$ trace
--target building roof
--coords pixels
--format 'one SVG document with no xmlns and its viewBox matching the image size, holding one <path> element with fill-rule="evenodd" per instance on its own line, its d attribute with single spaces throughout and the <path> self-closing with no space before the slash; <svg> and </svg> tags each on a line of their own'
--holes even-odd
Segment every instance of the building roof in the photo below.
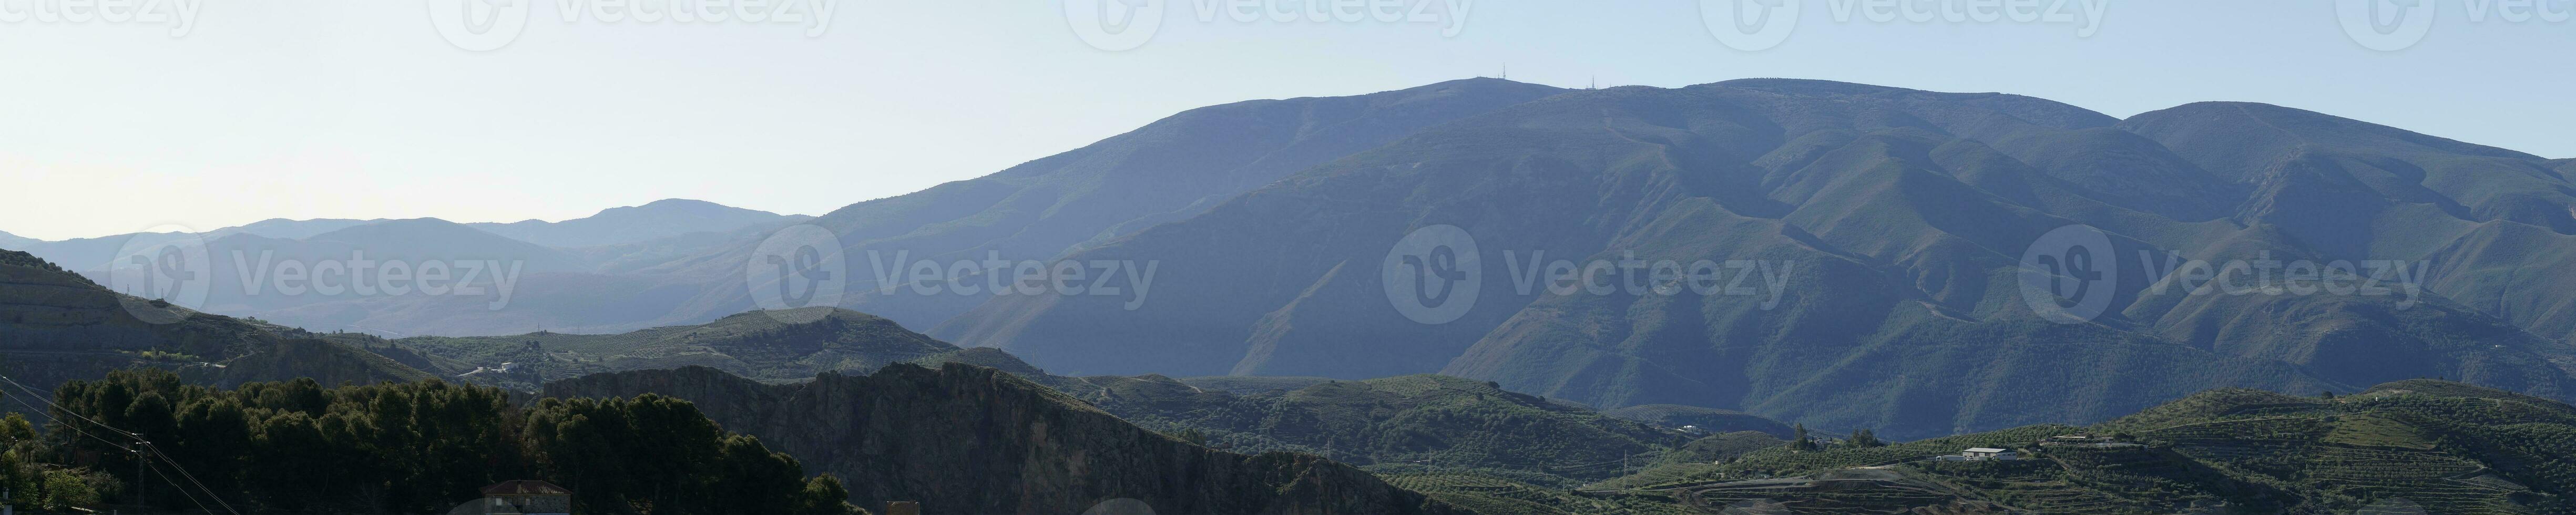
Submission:
<svg viewBox="0 0 2576 515">
<path fill-rule="evenodd" d="M 570 495 L 569 491 L 558 486 L 544 481 L 530 480 L 511 480 L 485 487 L 480 492 L 488 496 L 505 495 Z"/>
<path fill-rule="evenodd" d="M 1984 448 L 1970 448 L 1963 451 L 1963 452 L 1974 453 L 1995 453 L 2010 452 L 2006 449 L 1994 448 Z"/>
</svg>

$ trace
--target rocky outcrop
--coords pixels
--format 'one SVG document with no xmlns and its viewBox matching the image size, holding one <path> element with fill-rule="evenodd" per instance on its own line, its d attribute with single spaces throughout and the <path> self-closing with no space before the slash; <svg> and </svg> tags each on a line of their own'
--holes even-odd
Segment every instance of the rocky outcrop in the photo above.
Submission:
<svg viewBox="0 0 2576 515">
<path fill-rule="evenodd" d="M 1289 453 L 1239 454 L 1205 448 L 1137 427 L 1067 395 L 998 370 L 949 362 L 935 369 L 911 364 L 895 364 L 866 377 L 827 373 L 802 384 L 767 385 L 703 367 L 601 374 L 548 384 L 547 397 L 618 397 L 654 393 L 691 400 L 729 430 L 750 434 L 822 471 L 841 476 L 857 504 L 870 507 L 897 500 L 919 501 L 928 513 L 1079 513 L 1113 500 L 1132 499 L 1163 513 L 1446 513 L 1460 510 L 1388 484 L 1363 471 L 1315 456 Z"/>
</svg>

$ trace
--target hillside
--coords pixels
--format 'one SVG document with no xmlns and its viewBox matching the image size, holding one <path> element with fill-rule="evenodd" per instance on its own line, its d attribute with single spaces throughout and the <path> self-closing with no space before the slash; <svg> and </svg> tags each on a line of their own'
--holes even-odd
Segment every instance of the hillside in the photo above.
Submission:
<svg viewBox="0 0 2576 515">
<path fill-rule="evenodd" d="M 602 374 L 548 384 L 546 398 L 631 396 L 652 393 L 693 400 L 726 429 L 744 432 L 846 482 L 853 503 L 877 507 L 890 500 L 920 500 L 925 513 L 1080 513 L 1113 499 L 1137 499 L 1159 513 L 1446 513 L 1457 509 L 1389 485 L 1368 473 L 1315 456 L 1280 452 L 1246 455 L 1209 449 L 1137 427 L 1048 388 L 990 368 L 953 363 L 936 369 L 898 364 L 861 377 L 828 372 L 805 384 L 767 385 L 702 367 Z"/>
<path fill-rule="evenodd" d="M 1831 82 L 1760 79 L 1669 89 L 1625 87 L 1552 96 L 1453 122 L 1301 172 L 1183 219 L 1074 252 L 1066 260 L 1161 263 L 1150 302 L 1095 296 L 999 296 L 926 332 L 959 345 L 999 347 L 1057 373 L 1375 377 L 1438 372 L 1606 408 L 1667 404 L 1734 410 L 1821 427 L 1885 428 L 1889 437 L 1918 438 L 2047 422 L 2098 422 L 2209 388 L 2242 387 L 2284 392 L 2345 391 L 2408 377 L 2450 377 L 2556 399 L 2576 395 L 2576 328 L 2553 284 L 2569 275 L 2545 264 L 2576 246 L 2566 227 L 2576 188 L 2537 158 L 2309 112 L 2242 104 L 2198 104 L 2121 119 L 2042 99 L 1991 93 L 1944 93 Z M 2232 295 L 2152 277 L 2157 263 L 2132 256 L 2209 262 L 2398 260 L 2421 287 L 2368 294 L 2296 294 L 2312 282 Z M 1414 231 L 1439 224 L 1463 228 L 1480 251 L 1471 308 L 1443 323 L 1418 323 L 1389 302 L 1390 249 Z M 2048 233 L 2077 223 L 2098 229 L 2110 245 L 2100 316 L 2063 324 L 2023 295 L 2023 257 Z M 1553 292 L 1532 283 L 1540 258 L 1578 263 L 1743 263 L 1725 272 L 1753 293 L 1665 293 L 1635 287 Z M 1640 285 L 1641 271 L 1616 279 Z"/>
<path fill-rule="evenodd" d="M 1356 381 L 1330 381 L 1296 389 L 1243 394 L 1203 389 L 1184 382 L 1150 375 L 1135 377 L 1086 377 L 1056 382 L 1055 388 L 1146 428 L 1168 433 L 1200 435 L 1210 446 L 1243 452 L 1282 450 L 1316 453 L 1385 474 L 1427 470 L 1475 470 L 1543 484 L 1572 484 L 1621 475 L 1689 439 L 1683 432 L 1608 416 L 1589 409 L 1499 389 L 1484 382 L 1434 375 L 1405 376 Z"/>
<path fill-rule="evenodd" d="M 1642 467 L 1646 455 L 1688 439 L 1671 424 L 1660 427 L 1612 417 L 1585 408 L 1497 389 L 1483 382 L 1428 375 L 1353 381 L 1301 378 L 1217 377 L 1176 380 L 1156 375 L 1077 377 L 1057 376 L 995 348 L 961 349 L 906 330 L 886 319 L 832 307 L 736 314 L 710 324 L 659 328 L 612 335 L 541 333 L 504 337 L 382 339 L 353 333 L 322 336 L 426 369 L 438 369 L 467 381 L 533 391 L 545 384 L 600 373 L 705 366 L 761 383 L 780 384 L 808 380 L 818 373 L 867 374 L 897 362 L 937 368 L 952 362 L 993 368 L 1055 390 L 1148 429 L 1170 434 L 1197 433 L 1206 445 L 1239 452 L 1290 451 L 1312 453 L 1377 470 L 1435 465 L 1513 473 L 1528 480 L 1558 485 L 1618 475 L 1623 457 Z M 1735 413 L 1728 419 L 1746 426 L 1785 429 L 1783 424 Z"/>
<path fill-rule="evenodd" d="M 43 484 L 39 490 L 102 489 L 112 492 L 122 512 L 159 513 L 224 510 L 257 513 L 410 513 L 482 512 L 478 489 L 500 482 L 541 476 L 573 493 L 570 511 L 586 513 L 852 513 L 835 479 L 808 476 L 796 459 L 772 451 L 756 439 L 724 431 L 686 402 L 656 396 L 541 402 L 519 406 L 506 391 L 429 381 L 327 387 L 315 379 L 247 383 L 224 389 L 194 385 L 165 370 L 120 371 L 62 385 L 54 424 L 44 439 L 12 441 L 4 459 L 13 466 L 0 476 L 17 479 L 22 458 L 39 460 L 46 469 L 97 470 L 105 485 Z M 150 439 L 150 458 L 139 464 L 124 439 L 84 438 L 101 434 L 138 433 Z M 102 513 L 94 500 L 48 511 Z M 186 479 L 158 484 L 135 475 L 146 471 Z M 116 489 L 119 482 L 145 489 Z"/>
<path fill-rule="evenodd" d="M 1601 411 L 1605 415 L 1675 428 L 1693 426 L 1705 433 L 1727 433 L 1743 431 L 1759 432 L 1782 438 L 1791 437 L 1791 427 L 1780 422 L 1741 412 L 1691 406 L 1657 404 L 1625 407 Z"/>
<path fill-rule="evenodd" d="M 2431 514 L 2564 513 L 2575 508 L 2576 470 L 2566 465 L 2576 454 L 2576 407 L 2549 400 L 2449 381 L 2411 380 L 2380 385 L 2362 393 L 2329 398 L 2292 396 L 2240 389 L 2211 390 L 2093 427 L 2037 426 L 1865 448 L 1838 445 L 1809 453 L 1773 446 L 1715 464 L 1674 464 L 1594 487 L 1665 492 L 1703 507 L 1755 503 L 1776 506 L 1779 513 L 1870 512 L 1941 507 L 1963 512 L 2118 513 L 2348 513 L 2415 508 Z M 1920 461 L 1927 457 L 1987 446 L 2019 450 L 2026 459 L 2003 462 Z M 2097 440 L 2033 443 L 2061 435 L 2096 435 Z"/>
<path fill-rule="evenodd" d="M 112 370 L 140 367 L 172 369 L 193 382 L 220 385 L 310 377 L 336 384 L 343 381 L 361 384 L 429 378 L 429 374 L 348 346 L 312 339 L 272 325 L 192 311 L 165 303 L 113 292 L 87 278 L 22 252 L 0 250 L 0 372 L 31 388 L 45 391 L 68 381 L 100 378 Z M 9 410 L 26 410 L 25 406 L 11 405 Z"/>
<path fill-rule="evenodd" d="M 892 363 L 912 361 L 961 350 L 956 347 L 910 331 L 887 319 L 844 309 L 817 307 L 804 309 L 738 313 L 706 324 L 654 328 L 615 334 L 574 334 L 547 332 L 491 337 L 414 337 L 382 341 L 381 345 L 454 361 L 469 367 L 497 368 L 506 363 L 514 364 L 513 371 L 470 380 L 533 389 L 538 384 L 597 372 L 676 368 L 702 365 L 763 382 L 802 381 L 824 371 L 865 374 Z"/>
</svg>

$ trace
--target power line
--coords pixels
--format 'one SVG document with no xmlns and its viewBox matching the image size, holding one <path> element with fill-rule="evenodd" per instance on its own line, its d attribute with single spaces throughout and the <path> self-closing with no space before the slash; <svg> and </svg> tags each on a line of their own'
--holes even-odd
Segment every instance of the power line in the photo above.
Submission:
<svg viewBox="0 0 2576 515">
<path fill-rule="evenodd" d="M 211 515 L 213 512 L 200 501 L 198 501 L 195 495 L 187 492 L 184 486 L 178 484 L 169 478 L 167 474 L 162 472 L 158 467 L 147 467 L 153 473 L 171 485 L 175 491 L 181 492 L 183 496 L 190 500 L 192 504 L 196 504 L 203 511 Z"/>
<path fill-rule="evenodd" d="M 226 507 L 227 511 L 235 515 L 239 515 L 239 512 L 222 499 L 220 495 L 207 487 L 187 470 L 176 460 L 170 457 L 149 441 L 142 441 L 142 447 L 149 450 L 155 455 L 159 457 L 192 483 L 205 492 L 220 505 Z"/>
<path fill-rule="evenodd" d="M 149 458 L 140 451 L 147 449 L 206 493 L 218 503 L 226 507 L 228 512 L 237 515 L 240 513 L 222 499 L 220 495 L 204 485 L 174 459 L 170 457 L 148 441 L 141 438 L 140 434 L 111 426 L 85 416 L 73 410 L 67 409 L 37 394 L 33 389 L 5 376 L 0 376 L 0 380 L 27 392 L 29 396 L 38 398 L 56 411 L 90 423 L 120 435 L 133 438 L 139 444 L 134 447 L 127 447 L 80 430 L 77 426 L 66 424 L 61 426 L 71 429 L 76 433 L 107 443 L 111 446 L 135 454 L 138 462 L 147 463 Z M 34 410 L 33 404 L 24 401 L 12 393 L 9 397 Z M 188 495 L 192 502 L 196 502 L 194 495 L 184 491 L 184 487 L 172 482 L 173 486 L 181 488 L 183 495 Z M 141 478 L 135 479 L 139 485 Z M 170 480 L 164 475 L 165 482 Z M 7 393 L 4 389 L 0 393 Z"/>
</svg>

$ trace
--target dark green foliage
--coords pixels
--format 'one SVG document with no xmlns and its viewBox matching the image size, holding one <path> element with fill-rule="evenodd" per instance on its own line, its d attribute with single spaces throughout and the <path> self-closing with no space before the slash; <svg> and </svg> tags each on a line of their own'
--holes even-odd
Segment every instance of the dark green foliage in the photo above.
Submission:
<svg viewBox="0 0 2576 515">
<path fill-rule="evenodd" d="M 848 512 L 840 496 L 816 497 L 839 489 L 828 475 L 810 483 L 795 459 L 768 450 L 752 437 L 727 434 L 686 402 L 653 396 L 605 400 L 549 401 L 522 409 L 501 390 L 431 381 L 325 388 L 313 380 L 245 384 L 231 391 L 186 384 L 167 370 L 118 371 L 99 381 L 75 381 L 58 388 L 52 441 L 65 461 L 133 480 L 135 457 L 102 440 L 127 440 L 72 415 L 139 434 L 179 469 L 155 459 L 146 471 L 144 497 L 119 502 L 193 510 L 208 490 L 245 512 L 438 512 L 479 497 L 478 488 L 505 480 L 542 478 L 576 492 L 576 509 L 594 513 L 692 512 L 827 513 Z M 182 469 L 204 483 L 204 489 L 174 487 L 165 476 L 187 485 Z"/>
<path fill-rule="evenodd" d="M 1211 445 L 1240 452 L 1279 450 L 1317 453 L 1339 461 L 1370 466 L 1372 471 L 1476 471 L 1539 484 L 1575 484 L 1624 474 L 1630 466 L 1643 466 L 1666 449 L 1686 441 L 1681 433 L 1607 415 L 1586 408 L 1495 388 L 1492 383 L 1435 375 L 1404 376 L 1357 381 L 1327 381 L 1296 389 L 1239 395 L 1200 388 L 1152 375 L 1136 377 L 1053 378 L 1056 388 L 1137 424 L 1182 435 L 1200 434 Z"/>
<path fill-rule="evenodd" d="M 1887 443 L 1876 438 L 1873 431 L 1869 429 L 1855 429 L 1851 435 L 1847 440 L 1847 444 L 1858 447 L 1878 447 L 1883 446 Z"/>
</svg>

